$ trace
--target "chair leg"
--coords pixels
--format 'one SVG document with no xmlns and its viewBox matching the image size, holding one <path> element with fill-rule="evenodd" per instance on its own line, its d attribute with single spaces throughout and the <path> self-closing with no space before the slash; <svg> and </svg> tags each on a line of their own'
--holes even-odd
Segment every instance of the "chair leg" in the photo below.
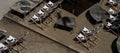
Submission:
<svg viewBox="0 0 120 53">
<path fill-rule="evenodd" d="M 19 46 L 20 46 L 25 49 L 28 49 L 20 44 Z"/>
<path fill-rule="evenodd" d="M 86 48 L 91 51 L 93 49 L 91 48 L 92 46 L 93 45 L 88 42 L 84 43 L 86 44 Z"/>
<path fill-rule="evenodd" d="M 84 47 L 89 50 L 91 50 L 88 43 L 86 42 L 87 43 L 83 43 L 83 42 L 79 40 L 79 41 L 82 45 Z"/>
<path fill-rule="evenodd" d="M 13 48 L 12 49 L 11 51 L 13 52 L 14 51 L 18 53 L 19 53 L 19 51 Z"/>
<path fill-rule="evenodd" d="M 82 43 L 81 41 L 82 46 L 88 49 L 89 50 L 88 44 Z"/>
<path fill-rule="evenodd" d="M 95 36 L 92 36 L 91 39 L 93 38 L 92 42 L 93 41 L 95 41 L 99 39 Z"/>
<path fill-rule="evenodd" d="M 98 44 L 94 41 L 92 40 L 88 40 L 95 45 L 96 45 Z"/>
</svg>

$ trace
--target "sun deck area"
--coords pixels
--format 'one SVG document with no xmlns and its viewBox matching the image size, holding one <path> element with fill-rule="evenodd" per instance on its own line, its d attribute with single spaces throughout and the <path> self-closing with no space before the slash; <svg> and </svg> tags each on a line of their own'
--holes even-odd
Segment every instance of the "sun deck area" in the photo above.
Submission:
<svg viewBox="0 0 120 53">
<path fill-rule="evenodd" d="M 33 24 L 31 22 L 29 22 L 30 19 L 34 14 L 36 14 L 36 12 L 38 12 L 46 3 L 43 3 L 33 10 L 33 11 L 31 11 L 31 13 L 29 13 L 24 19 L 17 16 L 8 12 L 8 13 L 7 13 L 4 15 L 4 18 L 3 18 L 2 23 L 0 23 L 1 25 L 3 25 L 3 26 L 0 26 L 2 28 L 6 29 L 6 30 L 12 30 L 13 27 L 14 32 L 12 32 L 11 31 L 9 32 L 10 34 L 17 35 L 19 33 L 21 34 L 21 33 L 24 33 L 25 31 L 29 31 L 30 32 L 30 35 L 29 35 L 26 37 L 26 42 L 25 43 L 26 48 L 29 48 L 29 50 L 27 50 L 27 52 L 26 52 L 26 50 L 25 51 L 23 50 L 23 52 L 22 53 L 40 53 L 41 52 L 41 53 L 45 53 L 45 51 L 48 51 L 46 53 L 62 53 L 63 52 L 63 53 L 78 53 L 79 52 L 79 53 L 113 53 L 113 50 L 114 50 L 112 46 L 113 45 L 113 42 L 118 37 L 111 33 L 110 33 L 104 30 L 103 28 L 99 28 L 99 33 L 95 34 L 97 36 L 98 39 L 94 41 L 97 43 L 94 47 L 91 48 L 91 50 L 89 50 L 81 44 L 75 41 L 74 41 L 74 39 L 78 34 L 85 27 L 89 28 L 89 29 L 95 29 L 96 27 L 98 27 L 103 24 L 96 24 L 96 25 L 94 25 L 89 22 L 88 18 L 89 16 L 87 16 L 87 13 L 91 9 L 91 7 L 84 11 L 84 12 L 80 14 L 79 16 L 75 16 L 75 15 L 59 7 L 55 8 L 55 10 L 53 12 L 50 13 L 50 15 L 48 16 L 48 19 L 45 19 L 46 20 L 39 24 Z M 62 30 L 57 28 L 54 28 L 55 24 L 58 22 L 58 16 L 57 16 L 58 12 L 61 17 L 72 17 L 75 18 L 76 24 L 75 24 L 76 26 L 73 29 L 72 31 L 66 31 L 66 30 Z M 92 7 L 96 5 L 99 5 L 102 9 L 104 9 L 105 11 L 108 11 L 109 7 L 105 5 L 107 1 L 107 0 L 101 0 L 100 2 L 93 5 Z M 6 25 L 3 25 L 2 23 L 6 23 Z M 18 29 L 14 29 L 16 26 Z M 35 50 L 32 50 L 33 48 L 36 48 Z M 46 41 L 45 40 L 48 40 L 48 42 L 46 43 Z M 47 43 L 50 44 L 48 47 Z M 45 48 L 43 47 L 44 44 Z M 69 52 L 65 51 L 68 50 Z M 15 33 L 15 31 L 18 31 Z M 55 48 L 52 48 L 52 47 L 55 47 Z M 39 48 L 42 48 L 39 50 Z M 9 19 L 9 21 L 7 19 Z M 8 21 L 7 23 L 6 21 Z M 13 23 L 12 21 L 14 21 Z M 15 24 L 14 22 L 16 22 Z M 21 29 L 19 30 L 19 28 Z M 38 41 L 37 43 L 36 41 Z M 35 44 L 34 42 L 36 42 Z M 33 45 L 32 47 L 31 45 Z M 51 49 L 51 50 L 48 50 Z M 9 22 L 10 21 L 10 23 Z M 16 25 L 14 26 L 14 25 Z M 26 29 L 26 28 L 28 28 Z M 28 30 L 28 29 L 30 29 Z M 44 43 L 45 42 L 45 44 Z M 55 43 L 53 44 L 53 43 Z M 61 44 L 59 45 L 59 44 Z M 46 48 L 48 48 L 46 49 Z M 54 49 L 52 50 L 52 49 Z M 118 6 L 119 7 L 119 6 Z M 10 20 L 11 20 L 11 21 Z M 103 22 L 104 23 L 104 22 Z M 19 25 L 18 25 L 19 24 Z M 10 25 L 10 26 L 9 25 Z M 12 26 L 13 25 L 13 26 Z M 9 26 L 9 27 L 8 27 Z M 24 29 L 25 29 L 25 30 Z M 31 35 L 31 36 L 30 36 Z M 42 36 L 41 36 L 42 35 Z M 40 37 L 39 37 L 40 36 Z M 47 38 L 48 38 L 48 39 Z M 32 40 L 31 40 L 32 39 Z M 53 42 L 52 42 L 53 41 Z M 53 51 L 54 50 L 54 51 Z M 56 50 L 56 51 L 55 50 Z"/>
</svg>

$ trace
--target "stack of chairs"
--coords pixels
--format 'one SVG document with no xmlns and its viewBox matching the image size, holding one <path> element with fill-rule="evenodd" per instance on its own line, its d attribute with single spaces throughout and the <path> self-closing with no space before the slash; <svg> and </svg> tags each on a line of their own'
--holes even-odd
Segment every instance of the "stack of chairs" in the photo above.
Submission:
<svg viewBox="0 0 120 53">
<path fill-rule="evenodd" d="M 42 7 L 43 8 L 39 10 L 36 14 L 37 15 L 39 15 L 37 16 L 44 20 L 44 18 L 45 20 L 48 15 L 49 17 L 49 13 L 50 15 L 52 11 L 53 13 L 54 6 L 55 6 L 53 2 L 49 1 L 47 4 Z"/>
<path fill-rule="evenodd" d="M 107 2 L 108 6 L 113 7 L 115 7 L 120 4 L 120 0 L 108 0 Z"/>
<path fill-rule="evenodd" d="M 86 28 L 85 26 L 81 31 L 76 38 L 78 41 L 79 42 L 86 48 L 89 50 L 92 50 L 93 47 L 95 47 L 96 43 L 97 45 L 96 40 L 98 39 L 94 33 L 94 31 Z"/>
<path fill-rule="evenodd" d="M 111 8 L 109 8 L 109 9 L 106 13 L 106 15 L 109 17 L 107 19 L 111 21 L 108 22 L 110 22 L 113 21 L 111 22 L 118 20 L 118 17 L 120 12 L 115 9 Z M 111 18 L 112 18 L 113 19 L 111 19 Z M 115 20 L 114 21 L 114 19 L 115 19 Z"/>
<path fill-rule="evenodd" d="M 118 37 L 119 37 L 120 33 L 120 23 L 115 23 L 107 22 L 104 27 L 105 30 L 114 34 Z"/>
<path fill-rule="evenodd" d="M 105 23 L 103 24 L 105 24 L 104 29 L 107 29 L 105 30 L 113 33 L 118 36 L 119 34 L 118 35 L 119 31 L 119 26 L 118 26 L 120 23 L 120 8 L 116 7 L 120 5 L 120 0 L 108 0 L 108 2 L 107 2 L 110 6 L 109 5 L 109 10 L 107 12 L 108 18 L 107 18 Z M 117 32 L 117 33 L 116 34 L 116 32 Z"/>
<path fill-rule="evenodd" d="M 22 36 L 23 37 L 17 38 L 16 38 L 11 35 L 8 36 L 3 39 L 1 43 L 0 41 L 0 53 L 21 53 L 19 52 L 23 49 L 26 49 L 22 44 L 24 40 L 24 37 L 30 33 L 28 31 L 27 33 Z M 14 47 L 18 47 L 19 46 L 21 47 L 14 49 Z M 22 47 L 21 49 L 19 48 Z"/>
<path fill-rule="evenodd" d="M 108 0 L 108 2 L 107 2 L 110 6 L 108 13 L 113 15 L 116 14 L 114 15 L 119 15 L 120 13 L 120 8 L 116 7 L 120 5 L 120 0 Z M 111 11 L 111 12 L 110 13 L 110 11 Z"/>
<path fill-rule="evenodd" d="M 36 14 L 34 14 L 30 20 L 34 23 L 38 25 L 36 26 L 40 26 L 41 29 L 44 29 L 38 24 L 41 23 L 46 26 L 48 26 L 49 23 L 53 21 L 51 20 L 55 20 L 51 18 L 53 17 L 50 17 L 50 15 L 54 10 L 55 12 L 55 10 L 60 3 L 61 5 L 61 2 L 57 3 L 59 2 L 54 3 L 50 1 L 42 7 Z M 36 19 L 37 20 L 34 19 L 35 17 Z M 45 21 L 46 20 L 47 18 L 47 21 Z M 44 20 L 45 22 L 44 24 Z M 56 6 L 56 4 L 57 4 L 57 5 Z"/>
</svg>

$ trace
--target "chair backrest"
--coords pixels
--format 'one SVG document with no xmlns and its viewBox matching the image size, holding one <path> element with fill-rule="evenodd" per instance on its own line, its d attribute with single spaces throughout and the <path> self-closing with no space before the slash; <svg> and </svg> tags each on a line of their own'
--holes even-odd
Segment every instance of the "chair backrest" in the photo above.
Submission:
<svg viewBox="0 0 120 53">
<path fill-rule="evenodd" d="M 106 27 L 110 28 L 109 27 L 113 25 L 109 22 L 108 21 Z"/>
<path fill-rule="evenodd" d="M 48 8 L 49 7 L 53 7 L 54 5 L 54 3 L 50 1 L 47 3 Z"/>
<path fill-rule="evenodd" d="M 5 50 L 6 50 L 9 48 L 6 46 L 2 43 L 0 43 L 0 51 Z"/>
<path fill-rule="evenodd" d="M 44 11 L 48 11 L 49 10 L 49 6 L 48 8 L 45 4 L 42 9 Z"/>
<path fill-rule="evenodd" d="M 78 33 L 80 34 L 76 37 L 80 42 L 82 40 L 86 40 L 88 38 L 81 33 Z"/>
<path fill-rule="evenodd" d="M 35 16 L 32 16 L 31 20 L 35 22 L 38 21 L 40 21 L 40 18 L 38 16 L 34 15 Z"/>
<path fill-rule="evenodd" d="M 35 15 L 31 17 L 34 19 L 39 18 L 39 17 Z"/>
<path fill-rule="evenodd" d="M 117 14 L 116 10 L 114 10 L 111 8 L 109 8 L 108 13 L 111 14 Z"/>
<path fill-rule="evenodd" d="M 108 3 L 112 5 L 117 4 L 117 1 L 113 0 L 108 0 Z"/>
<path fill-rule="evenodd" d="M 44 15 L 44 12 L 40 10 L 37 12 L 39 15 Z"/>
<path fill-rule="evenodd" d="M 16 42 L 17 39 L 14 37 L 10 35 L 11 36 L 8 36 L 5 40 L 5 42 L 9 44 L 10 43 L 12 43 Z"/>
<path fill-rule="evenodd" d="M 112 0 L 108 0 L 108 2 L 115 2 Z"/>
<path fill-rule="evenodd" d="M 91 33 L 91 31 L 85 27 L 82 29 L 82 32 L 87 33 Z"/>
<path fill-rule="evenodd" d="M 110 15 L 109 19 L 113 21 L 115 21 L 117 18 L 112 15 Z"/>
</svg>

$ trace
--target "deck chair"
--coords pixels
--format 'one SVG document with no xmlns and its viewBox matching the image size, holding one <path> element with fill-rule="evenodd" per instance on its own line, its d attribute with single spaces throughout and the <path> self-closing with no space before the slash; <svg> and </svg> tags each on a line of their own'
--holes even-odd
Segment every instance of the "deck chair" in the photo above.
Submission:
<svg viewBox="0 0 120 53">
<path fill-rule="evenodd" d="M 34 17 L 33 15 L 31 19 L 34 24 L 36 21 L 36 23 L 40 23 L 41 22 L 41 18 L 37 17 L 39 16 L 34 15 Z"/>
<path fill-rule="evenodd" d="M 89 50 L 91 50 L 91 48 L 93 45 L 89 42 L 88 41 L 87 37 L 85 36 L 81 33 L 76 37 L 81 44 L 86 48 Z"/>
<path fill-rule="evenodd" d="M 97 38 L 94 33 L 94 31 L 89 29 L 85 27 L 81 30 L 82 33 L 88 37 L 91 36 L 95 38 L 96 40 Z"/>
<path fill-rule="evenodd" d="M 108 23 L 104 26 L 108 29 L 111 29 L 109 28 L 113 25 L 109 22 L 106 22 Z"/>
<path fill-rule="evenodd" d="M 112 5 L 116 5 L 118 3 L 116 1 L 112 0 L 108 0 L 108 4 Z"/>
<path fill-rule="evenodd" d="M 82 33 L 88 35 L 88 36 L 92 34 L 90 33 L 93 32 L 89 29 L 85 27 L 81 30 Z"/>
<path fill-rule="evenodd" d="M 117 19 L 118 18 L 110 14 L 108 19 L 112 22 L 116 21 Z"/>
<path fill-rule="evenodd" d="M 50 1 L 49 1 L 46 6 L 51 7 L 51 9 L 54 5 L 54 3 Z"/>
<path fill-rule="evenodd" d="M 44 14 L 44 12 L 40 10 L 36 13 L 40 16 L 43 16 Z"/>
<path fill-rule="evenodd" d="M 105 28 L 108 32 L 112 32 L 114 34 L 118 36 L 116 37 L 119 37 L 119 33 L 118 35 L 119 32 L 119 29 L 115 27 L 118 27 L 113 25 L 115 24 L 112 24 L 108 22 L 105 26 Z M 118 32 L 118 33 L 117 34 L 117 32 Z"/>
<path fill-rule="evenodd" d="M 49 9 L 49 7 L 45 5 L 44 5 L 42 9 L 40 9 L 44 12 L 48 11 Z"/>
<path fill-rule="evenodd" d="M 112 15 L 117 15 L 119 13 L 117 11 L 111 8 L 109 8 L 108 13 Z"/>
</svg>

